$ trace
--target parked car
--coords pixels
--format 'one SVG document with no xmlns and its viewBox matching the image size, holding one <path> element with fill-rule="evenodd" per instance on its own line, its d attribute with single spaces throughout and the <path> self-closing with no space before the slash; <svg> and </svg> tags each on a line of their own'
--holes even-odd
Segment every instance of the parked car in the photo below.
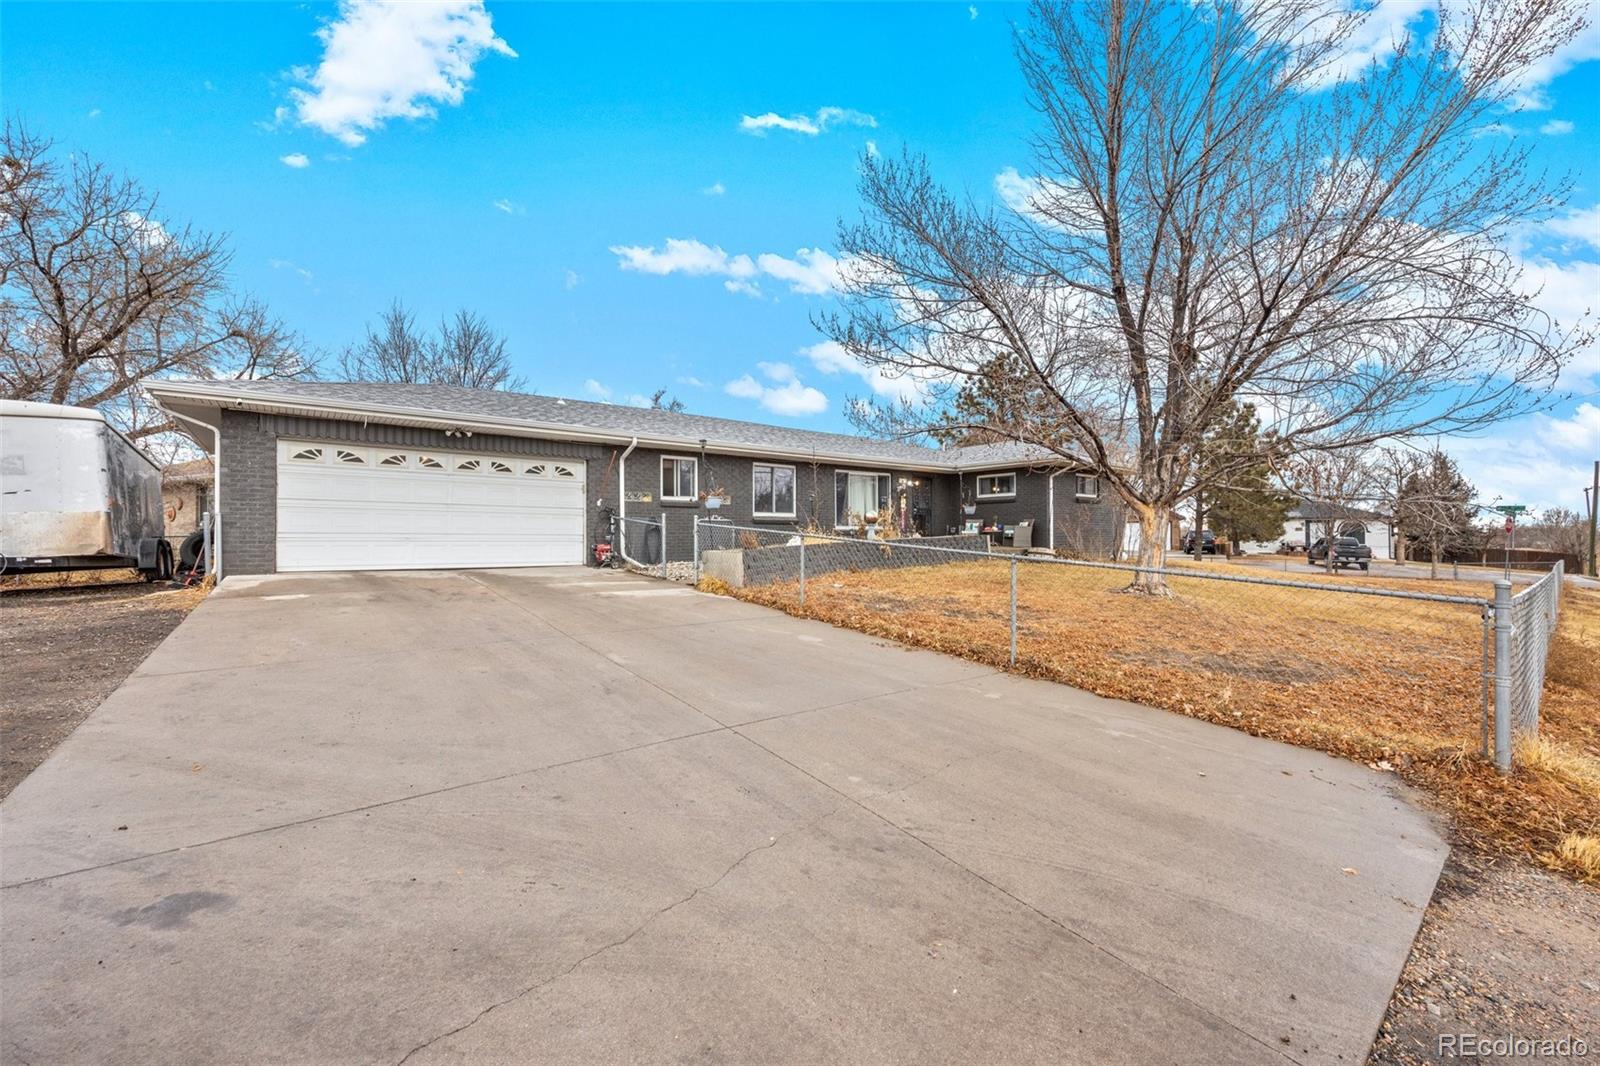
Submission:
<svg viewBox="0 0 1600 1066">
<path fill-rule="evenodd" d="M 1335 568 L 1345 568 L 1356 565 L 1365 572 L 1369 569 L 1372 553 L 1370 547 L 1353 537 L 1335 537 L 1333 564 Z M 1328 554 L 1327 538 L 1319 538 L 1307 551 L 1309 562 L 1318 563 L 1325 562 Z"/>
<path fill-rule="evenodd" d="M 165 540 L 160 469 L 94 410 L 34 402 L 0 400 L 0 561 L 2 572 L 46 572 L 101 568 L 136 568 L 150 580 L 169 579 L 174 571 L 172 550 Z"/>
<path fill-rule="evenodd" d="M 1202 530 L 1201 535 L 1201 553 L 1214 554 L 1219 550 L 1215 534 L 1212 530 Z M 1193 554 L 1195 534 L 1192 530 L 1183 534 L 1182 549 L 1184 554 Z"/>
</svg>

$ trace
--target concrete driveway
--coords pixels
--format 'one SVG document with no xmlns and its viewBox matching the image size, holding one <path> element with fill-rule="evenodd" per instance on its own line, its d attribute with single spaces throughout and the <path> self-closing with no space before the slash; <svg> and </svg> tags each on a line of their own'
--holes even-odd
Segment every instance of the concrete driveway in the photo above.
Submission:
<svg viewBox="0 0 1600 1066">
<path fill-rule="evenodd" d="M 5 1061 L 573 1062 L 743 1061 L 1345 1062 L 1362 1061 L 1443 862 L 1446 846 L 1389 777 L 1311 752 L 628 575 L 578 569 L 230 578 L 1 808 Z"/>
</svg>

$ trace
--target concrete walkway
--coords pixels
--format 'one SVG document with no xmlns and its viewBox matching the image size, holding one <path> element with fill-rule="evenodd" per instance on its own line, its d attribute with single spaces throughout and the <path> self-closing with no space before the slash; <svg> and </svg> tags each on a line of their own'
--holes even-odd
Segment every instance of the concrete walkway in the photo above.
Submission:
<svg viewBox="0 0 1600 1066">
<path fill-rule="evenodd" d="M 230 578 L 2 807 L 4 1060 L 10 1062 L 662 1062 L 1361 1062 L 1438 875 L 1446 846 L 1388 776 L 1311 752 L 628 575 L 575 569 Z"/>
</svg>

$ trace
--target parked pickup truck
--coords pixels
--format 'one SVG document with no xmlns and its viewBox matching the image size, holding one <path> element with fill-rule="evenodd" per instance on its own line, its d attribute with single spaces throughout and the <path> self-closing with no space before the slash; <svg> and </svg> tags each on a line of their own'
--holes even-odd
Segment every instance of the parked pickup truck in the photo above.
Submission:
<svg viewBox="0 0 1600 1066">
<path fill-rule="evenodd" d="M 1372 553 L 1370 547 L 1355 538 L 1341 536 L 1334 539 L 1334 553 L 1333 564 L 1335 568 L 1345 568 L 1356 565 L 1363 571 L 1369 570 Z M 1308 560 L 1313 563 L 1321 563 L 1326 562 L 1328 551 L 1326 538 L 1320 538 L 1308 549 Z"/>
</svg>

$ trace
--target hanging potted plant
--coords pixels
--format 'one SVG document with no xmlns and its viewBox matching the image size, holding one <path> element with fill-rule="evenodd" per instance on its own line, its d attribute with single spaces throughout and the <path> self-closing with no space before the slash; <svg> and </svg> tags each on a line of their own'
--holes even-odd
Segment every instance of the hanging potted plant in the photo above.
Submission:
<svg viewBox="0 0 1600 1066">
<path fill-rule="evenodd" d="M 718 487 L 707 491 L 703 491 L 700 495 L 702 501 L 708 510 L 719 509 L 728 499 L 727 491 L 723 488 Z"/>
<path fill-rule="evenodd" d="M 967 518 L 976 515 L 977 507 L 975 496 L 969 491 L 963 489 L 961 506 L 963 513 Z"/>
</svg>

